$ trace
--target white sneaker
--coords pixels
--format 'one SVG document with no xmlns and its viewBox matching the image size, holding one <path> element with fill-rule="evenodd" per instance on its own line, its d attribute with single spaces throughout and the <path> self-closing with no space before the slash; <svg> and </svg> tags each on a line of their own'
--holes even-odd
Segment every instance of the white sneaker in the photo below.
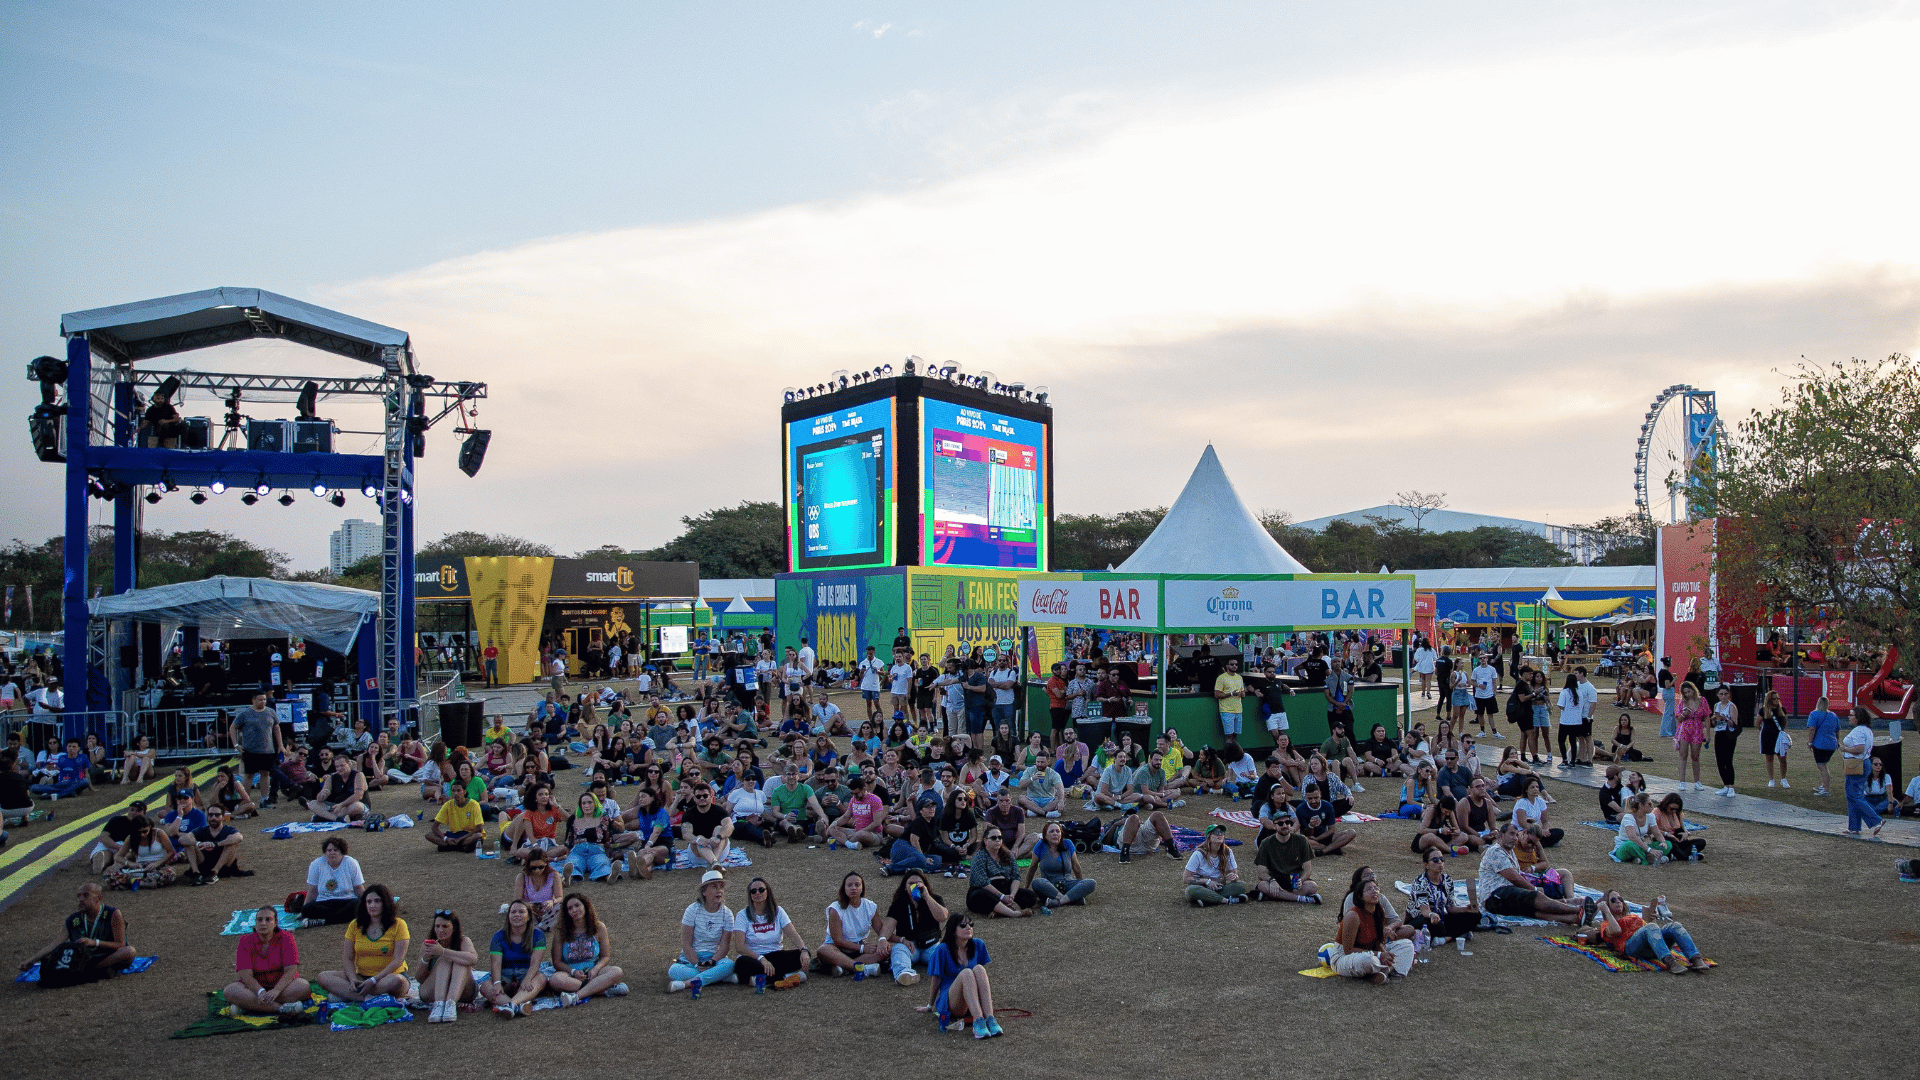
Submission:
<svg viewBox="0 0 1920 1080">
<path fill-rule="evenodd" d="M 578 1004 L 579 1000 L 577 993 L 571 992 L 562 992 L 559 996 L 562 1007 L 570 1007 Z"/>
<path fill-rule="evenodd" d="M 869 978 L 877 976 L 881 966 L 877 963 L 870 963 L 861 966 L 862 975 Z"/>
<path fill-rule="evenodd" d="M 1783 789 L 1790 789 L 1791 785 L 1789 780 L 1783 777 L 1779 781 L 1780 787 Z"/>
<path fill-rule="evenodd" d="M 1366 788 L 1358 783 L 1356 783 L 1349 786 L 1352 792 L 1357 794 L 1366 792 Z"/>
<path fill-rule="evenodd" d="M 1776 780 L 1770 779 L 1767 783 L 1768 788 L 1772 788 L 1776 787 Z"/>
<path fill-rule="evenodd" d="M 686 989 L 689 984 L 683 980 L 671 980 L 669 984 L 669 992 L 673 993 L 682 991 Z"/>
<path fill-rule="evenodd" d="M 916 985 L 920 978 L 919 974 L 915 971 L 911 969 L 907 969 L 898 974 L 895 978 L 896 983 L 904 987 L 910 987 Z"/>
<path fill-rule="evenodd" d="M 1725 797 L 1734 797 L 1737 793 L 1733 787 L 1729 786 L 1722 789 L 1719 794 Z"/>
<path fill-rule="evenodd" d="M 847 850 L 861 850 L 861 843 L 856 841 L 849 841 L 844 845 Z"/>
</svg>

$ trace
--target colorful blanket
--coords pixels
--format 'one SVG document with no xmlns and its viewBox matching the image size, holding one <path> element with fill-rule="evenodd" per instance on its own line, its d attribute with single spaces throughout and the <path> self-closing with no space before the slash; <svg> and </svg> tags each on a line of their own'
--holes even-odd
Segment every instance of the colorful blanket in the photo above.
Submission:
<svg viewBox="0 0 1920 1080">
<path fill-rule="evenodd" d="M 672 866 L 659 868 L 675 870 L 705 868 L 707 864 L 695 859 L 686 849 L 676 849 Z M 728 867 L 747 867 L 753 865 L 743 849 L 736 847 L 729 847 L 724 865 Z"/>
<path fill-rule="evenodd" d="M 1338 820 L 1344 823 L 1358 823 L 1373 822 L 1383 820 L 1379 817 L 1356 812 L 1350 812 L 1341 816 Z"/>
<path fill-rule="evenodd" d="M 1609 971 L 1667 971 L 1664 966 L 1653 962 L 1623 955 L 1601 945 L 1595 944 L 1582 945 L 1573 936 L 1563 934 L 1537 938 L 1543 942 L 1582 955 Z M 1712 959 L 1703 957 L 1709 966 L 1718 966 Z"/>
<path fill-rule="evenodd" d="M 1204 835 L 1201 831 L 1182 826 L 1174 826 L 1173 840 L 1177 850 L 1182 854 L 1189 854 L 1204 841 Z M 1103 845 L 1101 851 L 1107 854 L 1119 854 L 1120 848 L 1114 845 Z M 1229 846 L 1244 846 L 1244 841 L 1236 839 L 1229 839 L 1224 842 Z"/>
<path fill-rule="evenodd" d="M 297 836 L 332 832 L 344 829 L 361 827 L 360 822 L 288 822 L 261 831 L 274 839 L 287 839 Z M 402 829 L 415 827 L 415 822 L 408 815 L 398 814 L 386 819 L 386 829 Z"/>
<path fill-rule="evenodd" d="M 243 1014 L 239 1016 L 226 1015 L 228 1004 L 222 992 L 214 991 L 207 995 L 207 1013 L 183 1028 L 172 1033 L 168 1038 L 183 1039 L 253 1031 L 272 1030 L 311 1022 L 319 1018 L 321 1007 L 325 999 L 323 994 L 315 993 L 310 999 L 302 1013 L 295 1016 Z"/>
<path fill-rule="evenodd" d="M 142 956 L 134 958 L 120 974 L 125 975 L 142 973 L 149 969 L 154 963 L 157 958 L 150 956 Z M 29 970 L 16 977 L 14 983 L 27 983 L 38 984 L 40 977 L 41 965 L 36 961 Z"/>
<path fill-rule="evenodd" d="M 1235 809 L 1231 810 L 1216 808 L 1210 812 L 1210 816 L 1232 823 L 1251 828 L 1259 828 L 1259 823 L 1257 816 L 1251 811 Z"/>
<path fill-rule="evenodd" d="M 325 1011 L 330 1030 L 337 1032 L 371 1028 L 397 1023 L 411 1022 L 414 1018 L 404 1002 L 389 995 L 375 995 L 360 1003 L 329 1005 Z"/>
<path fill-rule="evenodd" d="M 221 932 L 221 936 L 237 936 L 252 932 L 255 908 L 235 910 Z M 299 930 L 303 922 L 302 918 L 288 913 L 283 906 L 276 905 L 274 909 L 280 930 Z"/>
</svg>

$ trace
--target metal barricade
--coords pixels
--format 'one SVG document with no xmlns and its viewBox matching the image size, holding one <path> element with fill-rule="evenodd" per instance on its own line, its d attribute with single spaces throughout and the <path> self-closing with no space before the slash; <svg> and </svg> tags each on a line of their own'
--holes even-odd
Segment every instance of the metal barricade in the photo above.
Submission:
<svg viewBox="0 0 1920 1080">
<path fill-rule="evenodd" d="M 141 710 L 134 715 L 130 736 L 145 735 L 158 760 L 193 758 L 236 752 L 230 737 L 230 724 L 239 706 L 197 706 Z"/>
<path fill-rule="evenodd" d="M 21 735 L 23 749 L 29 756 L 44 750 L 49 737 L 60 739 L 62 753 L 70 722 L 78 724 L 77 738 L 93 733 L 108 749 L 109 757 L 115 761 L 121 756 L 134 734 L 125 711 L 115 710 L 30 714 L 27 708 L 17 708 L 11 712 L 0 714 L 0 740 L 17 732 Z"/>
</svg>

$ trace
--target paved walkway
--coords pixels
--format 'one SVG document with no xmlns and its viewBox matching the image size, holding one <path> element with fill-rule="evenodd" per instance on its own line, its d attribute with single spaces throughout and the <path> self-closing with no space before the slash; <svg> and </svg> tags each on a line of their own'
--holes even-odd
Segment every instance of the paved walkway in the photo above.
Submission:
<svg viewBox="0 0 1920 1080">
<path fill-rule="evenodd" d="M 1647 782 L 1647 791 L 1657 800 L 1669 792 L 1681 793 L 1688 815 L 1700 814 L 1844 837 L 1847 823 L 1846 813 L 1830 813 L 1742 794 L 1727 797 L 1714 794 L 1712 790 L 1681 792 L 1679 782 L 1642 773 Z M 1540 776 L 1595 789 L 1604 786 L 1605 766 L 1598 764 L 1590 768 L 1567 768 L 1556 764 L 1551 766 L 1532 766 Z M 1880 835 L 1885 843 L 1920 848 L 1920 820 L 1887 818 Z M 1844 797 L 1837 793 L 1834 799 L 1844 812 Z M 1590 816 L 1596 808 L 1590 805 L 1582 814 Z"/>
</svg>

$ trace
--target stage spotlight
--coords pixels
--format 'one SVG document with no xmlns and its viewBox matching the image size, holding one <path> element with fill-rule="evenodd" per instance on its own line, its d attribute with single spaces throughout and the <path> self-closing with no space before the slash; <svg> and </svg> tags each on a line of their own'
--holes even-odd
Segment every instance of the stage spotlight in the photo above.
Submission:
<svg viewBox="0 0 1920 1080">
<path fill-rule="evenodd" d="M 893 367 L 890 363 L 878 369 L 881 377 L 891 377 L 893 374 Z"/>
<path fill-rule="evenodd" d="M 205 492 L 197 491 L 190 496 L 190 502 L 196 505 L 203 505 L 207 500 L 207 496 Z"/>
<path fill-rule="evenodd" d="M 783 389 L 783 393 L 784 401 L 789 403 L 793 402 L 796 398 L 797 393 L 796 388 L 790 386 Z"/>
<path fill-rule="evenodd" d="M 37 381 L 41 384 L 42 404 L 48 406 L 55 405 L 59 391 L 68 378 L 69 370 L 67 363 L 62 359 L 43 355 L 29 362 L 28 375 L 30 380 Z"/>
<path fill-rule="evenodd" d="M 346 501 L 343 491 L 335 490 L 328 500 L 331 504 L 337 507 L 343 507 Z"/>
<path fill-rule="evenodd" d="M 293 496 L 289 492 L 284 494 L 277 500 L 281 506 L 291 506 L 295 501 Z"/>
<path fill-rule="evenodd" d="M 1044 404 L 1048 401 L 1048 387 L 1044 385 L 1034 387 L 1034 392 L 1036 399 L 1039 403 Z"/>
<path fill-rule="evenodd" d="M 324 497 L 329 490 L 326 484 L 321 482 L 316 477 L 316 481 L 311 485 L 309 490 L 317 497 Z"/>
<path fill-rule="evenodd" d="M 152 404 L 157 404 L 170 402 L 173 396 L 180 389 L 181 381 L 177 375 L 169 375 L 157 388 L 152 399 Z"/>
<path fill-rule="evenodd" d="M 145 501 L 149 504 L 157 504 L 162 500 L 162 496 L 158 490 L 152 490 L 145 497 Z"/>
<path fill-rule="evenodd" d="M 257 504 L 259 497 L 250 491 L 241 497 L 241 502 L 245 505 L 251 506 Z"/>
<path fill-rule="evenodd" d="M 223 480 L 216 478 L 209 485 L 209 490 L 215 494 L 222 494 L 227 490 L 227 486 Z"/>
<path fill-rule="evenodd" d="M 174 492 L 179 490 L 178 485 L 172 481 L 169 475 L 163 473 L 163 479 L 160 486 L 167 492 Z"/>
<path fill-rule="evenodd" d="M 378 496 L 380 492 L 379 487 L 371 483 L 367 483 L 362 486 L 361 492 L 365 497 L 374 498 Z"/>
<path fill-rule="evenodd" d="M 908 355 L 903 362 L 903 373 L 907 376 L 912 376 L 916 374 L 916 364 L 921 360 L 915 355 Z"/>
<path fill-rule="evenodd" d="M 401 489 L 400 494 L 400 500 L 403 505 L 411 505 L 413 499 L 410 490 L 406 489 Z"/>
<path fill-rule="evenodd" d="M 272 488 L 262 479 L 254 486 L 253 490 L 256 495 L 265 496 L 270 494 Z"/>
</svg>

